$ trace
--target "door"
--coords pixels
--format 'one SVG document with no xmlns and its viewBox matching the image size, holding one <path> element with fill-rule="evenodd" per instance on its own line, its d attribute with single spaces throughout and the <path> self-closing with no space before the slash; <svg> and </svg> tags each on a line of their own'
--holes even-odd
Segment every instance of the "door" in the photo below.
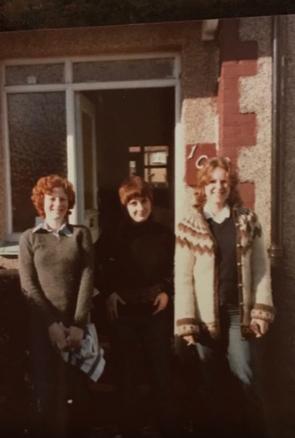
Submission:
<svg viewBox="0 0 295 438">
<path fill-rule="evenodd" d="M 96 116 L 95 105 L 81 92 L 75 93 L 76 128 L 78 167 L 78 179 L 77 196 L 79 200 L 78 217 L 79 222 L 90 228 L 93 242 L 95 242 L 99 236 L 98 213 L 98 198 L 97 175 L 96 132 Z"/>
</svg>

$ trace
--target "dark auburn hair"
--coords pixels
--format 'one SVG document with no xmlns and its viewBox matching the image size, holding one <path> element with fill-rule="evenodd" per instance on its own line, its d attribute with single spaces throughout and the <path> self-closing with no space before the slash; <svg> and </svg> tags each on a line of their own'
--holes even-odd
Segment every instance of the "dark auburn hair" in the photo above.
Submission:
<svg viewBox="0 0 295 438">
<path fill-rule="evenodd" d="M 153 194 L 151 185 L 145 181 L 142 177 L 138 176 L 131 176 L 124 180 L 120 185 L 118 191 L 120 201 L 123 206 L 126 206 L 131 199 L 142 197 L 146 197 L 153 201 Z"/>
<path fill-rule="evenodd" d="M 241 205 L 242 203 L 238 189 L 239 179 L 236 171 L 233 167 L 229 159 L 225 157 L 222 156 L 218 157 L 214 157 L 208 160 L 201 169 L 197 170 L 196 181 L 196 206 L 201 207 L 205 204 L 206 200 L 205 190 L 205 186 L 210 183 L 212 173 L 216 168 L 220 168 L 225 170 L 228 176 L 229 182 L 230 191 L 229 196 L 227 201 L 230 206 L 237 205 Z"/>
<path fill-rule="evenodd" d="M 54 188 L 60 188 L 64 189 L 68 199 L 69 207 L 68 214 L 70 214 L 73 207 L 75 203 L 75 194 L 73 186 L 67 179 L 62 177 L 58 175 L 50 175 L 43 177 L 39 178 L 36 184 L 32 190 L 31 200 L 39 215 L 44 218 L 45 217 L 44 204 L 44 198 L 45 194 L 52 194 Z"/>
</svg>

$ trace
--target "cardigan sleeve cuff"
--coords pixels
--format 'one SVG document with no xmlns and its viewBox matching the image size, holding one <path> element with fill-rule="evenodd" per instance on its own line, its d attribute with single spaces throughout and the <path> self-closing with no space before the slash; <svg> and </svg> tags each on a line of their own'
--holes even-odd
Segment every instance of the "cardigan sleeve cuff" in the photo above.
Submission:
<svg viewBox="0 0 295 438">
<path fill-rule="evenodd" d="M 199 327 L 194 318 L 184 318 L 184 319 L 180 319 L 176 321 L 176 334 L 182 337 L 185 336 L 194 335 L 198 335 L 199 333 Z"/>
<path fill-rule="evenodd" d="M 251 311 L 251 318 L 260 319 L 266 321 L 270 323 L 273 322 L 275 315 L 275 310 L 273 306 L 262 304 L 255 304 L 252 310 Z"/>
</svg>

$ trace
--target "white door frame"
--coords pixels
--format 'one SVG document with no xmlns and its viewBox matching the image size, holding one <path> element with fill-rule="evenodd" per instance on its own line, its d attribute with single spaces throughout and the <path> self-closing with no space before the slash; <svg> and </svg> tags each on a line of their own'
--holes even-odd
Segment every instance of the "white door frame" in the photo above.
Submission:
<svg viewBox="0 0 295 438">
<path fill-rule="evenodd" d="M 83 163 L 84 157 L 83 153 L 82 126 L 82 119 L 81 121 L 82 112 L 84 112 L 91 118 L 92 126 L 92 154 L 93 158 L 92 163 L 92 177 L 93 175 L 92 185 L 93 191 L 92 208 L 97 208 L 97 176 L 96 153 L 96 137 L 95 122 L 96 124 L 95 115 L 95 107 L 84 95 L 79 92 L 75 92 L 76 126 L 77 155 L 77 179 L 79 180 L 79 184 L 77 188 L 77 198 L 78 204 L 77 208 L 78 212 L 78 219 L 80 223 L 83 223 L 84 219 L 83 213 L 85 209 L 84 194 L 84 177 L 85 179 Z"/>
</svg>

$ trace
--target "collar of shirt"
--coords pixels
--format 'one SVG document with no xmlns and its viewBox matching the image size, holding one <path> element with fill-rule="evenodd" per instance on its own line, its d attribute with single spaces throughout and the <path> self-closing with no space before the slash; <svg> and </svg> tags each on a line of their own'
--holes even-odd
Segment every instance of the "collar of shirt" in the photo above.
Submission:
<svg viewBox="0 0 295 438">
<path fill-rule="evenodd" d="M 217 213 L 216 214 L 211 211 L 210 207 L 206 204 L 205 205 L 203 209 L 204 215 L 207 220 L 210 219 L 214 220 L 216 223 L 220 224 L 230 217 L 230 209 L 228 205 L 226 205 Z"/>
<path fill-rule="evenodd" d="M 34 233 L 40 230 L 47 231 L 45 232 L 51 233 L 57 237 L 61 236 L 65 236 L 70 237 L 73 233 L 72 231 L 67 223 L 64 223 L 61 227 L 56 230 L 54 230 L 44 221 L 38 225 L 33 229 L 33 233 Z"/>
</svg>

